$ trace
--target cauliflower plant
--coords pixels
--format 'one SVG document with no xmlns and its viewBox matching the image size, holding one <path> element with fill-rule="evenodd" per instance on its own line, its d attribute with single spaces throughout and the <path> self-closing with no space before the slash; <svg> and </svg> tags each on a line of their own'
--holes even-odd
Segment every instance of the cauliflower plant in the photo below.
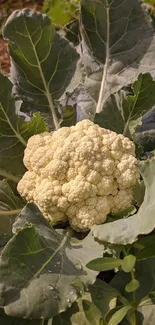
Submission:
<svg viewBox="0 0 155 325">
<path fill-rule="evenodd" d="M 46 132 L 32 136 L 28 141 L 24 157 L 24 164 L 28 170 L 18 184 L 18 190 L 21 196 L 25 198 L 28 202 L 34 202 L 42 212 L 44 216 L 54 222 L 68 220 L 73 229 L 84 232 L 89 230 L 94 225 L 105 223 L 107 216 L 110 212 L 114 214 L 119 212 L 130 206 L 133 200 L 132 189 L 139 177 L 136 167 L 135 148 L 134 143 L 122 135 L 100 127 L 89 120 L 84 120 L 71 127 L 64 127 L 56 131 L 50 133 Z"/>
</svg>

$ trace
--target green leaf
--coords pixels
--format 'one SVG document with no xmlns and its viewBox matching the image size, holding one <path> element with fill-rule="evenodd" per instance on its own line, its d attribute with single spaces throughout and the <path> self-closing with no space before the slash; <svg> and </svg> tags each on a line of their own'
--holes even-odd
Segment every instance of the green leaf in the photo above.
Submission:
<svg viewBox="0 0 155 325">
<path fill-rule="evenodd" d="M 53 320 L 46 325 L 79 325 L 77 324 L 84 325 L 90 325 L 90 324 L 87 320 L 83 311 L 82 300 L 83 299 L 79 298 L 73 303 L 71 307 L 64 312 L 61 313 L 53 318 Z"/>
<path fill-rule="evenodd" d="M 137 290 L 139 288 L 140 284 L 138 280 L 134 279 L 132 280 L 127 284 L 125 288 L 126 292 L 133 292 Z"/>
<path fill-rule="evenodd" d="M 122 265 L 122 260 L 117 258 L 108 257 L 105 257 L 101 258 L 97 258 L 91 261 L 86 265 L 87 267 L 87 268 L 97 271 L 102 271 L 113 270 L 113 269 Z"/>
<path fill-rule="evenodd" d="M 141 261 L 137 261 L 135 271 L 135 279 L 139 281 L 140 285 L 136 293 L 136 300 L 138 304 L 139 304 L 151 294 L 151 292 L 154 292 L 155 288 L 155 271 L 154 273 L 155 258 L 151 258 L 151 259 Z M 129 282 L 130 282 L 131 278 L 130 274 L 122 271 L 116 274 L 110 283 L 110 285 L 120 292 L 121 295 L 130 301 L 131 301 L 131 294 L 124 291 L 124 289 Z M 153 298 L 153 293 L 152 296 Z"/>
<path fill-rule="evenodd" d="M 136 258 L 135 256 L 130 254 L 130 255 L 124 257 L 124 259 L 123 259 L 121 267 L 124 272 L 131 272 L 134 267 L 136 262 Z"/>
<path fill-rule="evenodd" d="M 121 133 L 125 135 L 130 137 L 135 134 L 135 130 L 140 123 L 141 125 L 141 120 L 143 115 L 151 109 L 154 104 L 155 100 L 155 83 L 149 73 L 144 74 L 140 74 L 136 80 L 133 85 L 133 95 L 127 96 L 123 90 L 119 92 L 110 96 L 104 105 L 103 111 L 95 116 L 95 123 L 99 124 L 100 126 L 105 128 L 110 129 L 118 133 Z"/>
<path fill-rule="evenodd" d="M 143 306 L 139 308 L 138 307 L 139 314 L 137 320 L 138 324 L 149 325 L 154 325 L 155 321 L 155 306 L 153 305 L 151 306 Z"/>
<path fill-rule="evenodd" d="M 155 241 L 152 242 L 154 243 L 152 243 L 144 248 L 145 249 L 139 250 L 141 251 L 137 253 L 136 256 L 137 260 L 147 259 L 155 256 L 155 251 L 154 247 Z"/>
<path fill-rule="evenodd" d="M 12 190 L 8 184 L 6 180 L 2 180 L 4 181 L 0 181 L 0 237 L 5 234 L 11 234 L 12 232 L 12 224 L 14 223 L 16 216 L 20 213 L 21 209 L 24 205 L 24 203 L 20 197 L 15 195 Z"/>
<path fill-rule="evenodd" d="M 95 113 L 97 101 L 99 97 L 99 105 L 97 105 L 97 114 L 103 109 L 103 104 L 111 94 L 133 83 L 140 73 L 153 72 L 155 63 L 154 58 L 155 39 L 153 29 L 148 21 L 147 16 L 144 12 L 139 0 L 116 0 L 112 1 L 98 0 L 91 1 L 87 0 L 81 0 L 81 31 L 83 42 L 84 63 L 87 70 L 87 74 L 83 85 L 82 94 L 79 96 L 78 105 L 82 111 L 85 111 L 87 115 Z M 122 118 L 120 118 L 120 124 L 122 124 Z M 117 122 L 116 126 L 120 129 Z M 117 112 L 115 115 L 117 119 Z M 115 127 L 113 122 L 113 127 Z"/>
<path fill-rule="evenodd" d="M 147 247 L 152 245 L 153 247 L 155 244 L 155 231 L 153 231 L 153 232 L 147 235 L 142 236 L 141 235 L 135 243 L 133 243 L 132 248 L 134 249 L 134 253 L 136 257 L 139 252 Z"/>
<path fill-rule="evenodd" d="M 97 279 L 94 284 L 88 286 L 87 290 L 90 292 L 92 301 L 95 305 L 100 311 L 102 315 L 102 317 L 105 317 L 108 312 L 110 311 L 111 307 L 111 303 L 115 298 L 115 300 L 123 298 L 121 295 L 121 293 L 112 286 L 104 281 L 99 279 Z M 124 299 L 125 301 L 125 298 Z"/>
<path fill-rule="evenodd" d="M 112 214 L 113 219 L 116 220 L 116 218 L 119 219 L 126 217 L 126 218 L 129 217 L 129 216 L 134 214 L 137 210 L 134 205 L 131 205 L 131 206 L 120 212 L 115 214 Z"/>
<path fill-rule="evenodd" d="M 0 319 L 2 324 L 5 325 L 42 325 L 41 323 L 41 320 L 40 319 L 36 320 L 33 319 L 33 320 L 24 319 L 18 318 L 7 316 L 1 308 L 0 309 Z M 47 325 L 45 321 L 45 323 L 43 325 Z"/>
<path fill-rule="evenodd" d="M 131 308 L 130 304 L 129 306 L 126 306 L 121 308 L 117 311 L 115 313 L 111 318 L 109 322 L 108 321 L 108 325 L 116 325 L 120 323 L 126 315 L 127 313 Z"/>
<path fill-rule="evenodd" d="M 96 307 L 96 305 L 91 302 L 87 300 L 82 300 L 83 309 L 87 320 L 88 320 L 91 325 L 99 325 L 100 320 L 102 317 L 100 310 Z"/>
<path fill-rule="evenodd" d="M 137 239 L 139 235 L 148 234 L 155 228 L 155 220 L 154 216 L 155 212 L 155 198 L 154 194 L 155 188 L 155 160 L 153 159 L 147 161 L 143 161 L 138 164 L 138 168 L 143 178 L 146 190 L 145 191 L 145 195 L 144 200 L 137 213 L 130 217 L 126 219 L 122 219 L 109 223 L 98 226 L 93 226 L 93 234 L 96 239 L 100 241 L 112 243 L 117 244 L 121 244 L 125 245 L 134 243 Z"/>
<path fill-rule="evenodd" d="M 155 321 L 155 265 L 155 258 L 150 258 L 152 259 L 143 260 L 136 263 L 136 271 L 135 276 L 138 281 L 139 281 L 140 285 L 140 286 L 136 292 L 136 300 L 138 304 L 137 313 L 137 324 L 152 325 L 154 325 Z M 130 301 L 131 301 L 131 293 L 124 292 L 124 289 L 126 285 L 130 280 L 130 274 L 122 272 L 118 272 L 112 280 L 110 284 L 112 286 L 117 290 Z M 122 325 L 123 325 L 127 324 L 124 322 L 122 322 Z M 128 317 L 129 313 L 128 314 L 126 318 Z M 133 324 L 135 323 L 130 323 Z"/>
<path fill-rule="evenodd" d="M 14 11 L 7 21 L 4 27 L 4 38 L 8 40 L 9 44 L 9 53 L 11 57 L 12 67 L 12 73 L 11 77 L 14 84 L 14 94 L 23 100 L 25 111 L 39 111 L 48 116 L 51 112 L 52 114 L 55 127 L 58 128 L 58 123 L 53 103 L 54 99 L 58 99 L 64 92 L 71 80 L 75 71 L 77 62 L 79 56 L 76 51 L 66 39 L 62 37 L 54 30 L 49 17 L 38 12 L 27 9 L 20 11 Z"/>
<path fill-rule="evenodd" d="M 76 13 L 75 11 L 78 9 L 79 5 L 79 0 L 70 0 L 66 1 L 62 0 L 49 0 L 44 2 L 43 11 L 44 13 L 45 11 L 52 20 L 54 24 L 55 23 L 58 25 L 64 25 L 70 21 L 75 15 Z"/>
<path fill-rule="evenodd" d="M 28 138 L 35 134 L 47 131 L 47 127 L 45 123 L 43 118 L 38 113 L 34 114 L 33 118 L 29 122 L 25 122 L 24 117 L 18 116 L 16 113 L 15 102 L 11 95 L 12 89 L 12 85 L 8 78 L 0 74 L 0 149 L 1 147 L 0 156 L 0 176 L 5 177 L 13 181 L 18 182 L 20 178 L 26 170 L 23 164 L 23 157 L 24 151 Z"/>
<path fill-rule="evenodd" d="M 92 307 L 96 306 L 98 314 L 99 316 L 99 310 L 100 312 L 101 317 L 105 317 L 105 316 L 110 310 L 111 306 L 111 302 L 115 297 L 120 296 L 120 293 L 114 288 L 105 282 L 98 279 L 97 279 L 94 284 L 88 286 L 85 293 L 82 293 L 83 297 L 78 299 L 72 304 L 71 308 L 67 309 L 65 312 L 61 313 L 53 318 L 53 322 L 48 324 L 49 325 L 55 325 L 59 324 L 64 325 L 79 325 L 77 324 L 84 325 L 90 325 L 90 323 L 86 317 L 85 313 L 83 311 L 83 307 L 82 300 L 90 301 L 89 302 L 94 305 Z M 97 325 L 108 325 L 102 320 L 104 319 L 100 319 L 100 321 Z"/>
<path fill-rule="evenodd" d="M 97 272 L 91 271 L 85 267 L 85 263 L 89 262 L 91 256 L 102 255 L 103 246 L 95 243 L 90 233 L 84 240 L 77 244 L 70 242 L 70 228 L 63 236 L 56 232 L 42 215 L 35 205 L 29 203 L 22 211 L 19 218 L 14 225 L 13 230 L 15 234 L 5 247 L 2 253 L 0 265 L 0 305 L 4 307 L 6 314 L 11 316 L 31 318 L 50 318 L 67 309 L 77 298 L 79 294 L 79 290 L 73 286 L 75 281 L 80 279 L 86 286 L 95 281 Z"/>
</svg>

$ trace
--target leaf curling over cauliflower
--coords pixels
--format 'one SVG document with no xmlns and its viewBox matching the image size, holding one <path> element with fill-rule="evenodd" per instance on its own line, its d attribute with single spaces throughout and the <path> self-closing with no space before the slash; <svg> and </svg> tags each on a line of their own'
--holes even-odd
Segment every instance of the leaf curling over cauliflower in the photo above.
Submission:
<svg viewBox="0 0 155 325">
<path fill-rule="evenodd" d="M 21 179 L 18 184 L 18 190 L 21 196 L 25 198 L 28 202 L 34 202 L 40 209 L 45 217 L 53 222 L 64 221 L 68 220 L 72 228 L 77 231 L 86 232 L 94 225 L 105 223 L 108 213 L 118 213 L 129 207 L 132 203 L 133 198 L 132 191 L 133 187 L 139 179 L 139 174 L 136 167 L 135 148 L 134 143 L 122 135 L 100 127 L 89 120 L 84 120 L 71 127 L 64 127 L 56 131 L 50 133 L 46 132 L 32 136 L 28 141 L 23 160 L 25 165 L 28 170 Z"/>
</svg>

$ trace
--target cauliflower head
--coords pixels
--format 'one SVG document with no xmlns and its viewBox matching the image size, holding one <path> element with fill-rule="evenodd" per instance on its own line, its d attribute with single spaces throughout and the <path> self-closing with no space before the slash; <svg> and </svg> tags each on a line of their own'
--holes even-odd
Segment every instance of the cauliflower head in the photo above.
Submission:
<svg viewBox="0 0 155 325">
<path fill-rule="evenodd" d="M 28 170 L 21 179 L 18 184 L 18 190 L 21 196 L 29 202 L 34 202 L 42 212 L 44 216 L 54 222 L 68 220 L 71 226 L 74 230 L 83 232 L 87 231 L 94 225 L 101 224 L 105 222 L 107 215 L 111 212 L 115 214 L 127 208 L 131 205 L 133 199 L 132 190 L 139 177 L 136 166 L 135 149 L 134 143 L 122 135 L 100 127 L 89 120 L 84 120 L 71 127 L 64 127 L 56 131 L 50 133 L 46 132 L 32 136 L 28 141 L 24 156 L 24 164 Z"/>
</svg>

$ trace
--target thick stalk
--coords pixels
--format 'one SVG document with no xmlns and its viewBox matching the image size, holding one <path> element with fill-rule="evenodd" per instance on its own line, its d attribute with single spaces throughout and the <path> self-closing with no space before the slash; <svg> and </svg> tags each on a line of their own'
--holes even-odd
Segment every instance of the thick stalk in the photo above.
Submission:
<svg viewBox="0 0 155 325">
<path fill-rule="evenodd" d="M 43 319 L 41 319 L 40 325 L 44 325 L 45 320 Z"/>
<path fill-rule="evenodd" d="M 0 210 L 0 216 L 5 216 L 3 215 L 9 216 L 10 214 L 10 216 L 19 214 L 21 211 L 21 209 L 16 209 L 14 210 Z"/>
<path fill-rule="evenodd" d="M 110 21 L 109 12 L 108 1 L 106 1 L 107 3 L 107 9 L 106 7 L 107 13 L 107 34 L 106 36 L 107 40 L 106 45 L 106 58 L 104 68 L 103 75 L 101 83 L 100 91 L 97 105 L 96 109 L 96 113 L 100 113 L 102 110 L 103 99 L 104 89 L 106 84 L 106 80 L 108 68 L 110 55 L 109 48 L 110 29 Z"/>
<path fill-rule="evenodd" d="M 137 306 L 136 295 L 136 291 L 133 291 L 132 296 L 133 294 L 133 306 L 134 320 L 134 325 L 137 325 L 137 315 L 136 317 L 137 310 Z M 134 268 L 131 272 L 131 276 L 132 280 L 135 280 L 135 273 Z"/>
<path fill-rule="evenodd" d="M 20 133 L 17 132 L 11 123 L 4 109 L 3 108 L 2 106 L 3 115 L 4 113 L 6 120 L 13 132 L 17 138 L 23 145 L 25 148 L 27 144 L 26 142 Z"/>
<path fill-rule="evenodd" d="M 137 325 L 137 304 L 136 295 L 136 291 L 134 291 L 132 292 L 132 296 L 133 300 L 132 298 L 133 313 L 133 323 L 132 321 L 131 325 Z M 133 268 L 130 273 L 132 281 L 133 280 L 135 280 L 135 272 L 134 268 Z M 123 250 L 124 256 L 127 256 L 129 252 L 127 251 L 125 246 L 124 245 Z"/>
<path fill-rule="evenodd" d="M 12 182 L 18 183 L 20 179 L 19 177 L 15 176 L 8 172 L 4 170 L 0 169 L 0 176 L 1 176 L 8 179 L 9 180 L 14 181 Z"/>
<path fill-rule="evenodd" d="M 67 242 L 69 242 L 70 238 L 72 237 L 73 231 L 71 228 L 67 228 L 66 232 L 59 246 L 53 253 L 49 258 L 43 265 L 34 275 L 35 279 L 42 271 L 51 261 L 64 247 Z"/>
</svg>

